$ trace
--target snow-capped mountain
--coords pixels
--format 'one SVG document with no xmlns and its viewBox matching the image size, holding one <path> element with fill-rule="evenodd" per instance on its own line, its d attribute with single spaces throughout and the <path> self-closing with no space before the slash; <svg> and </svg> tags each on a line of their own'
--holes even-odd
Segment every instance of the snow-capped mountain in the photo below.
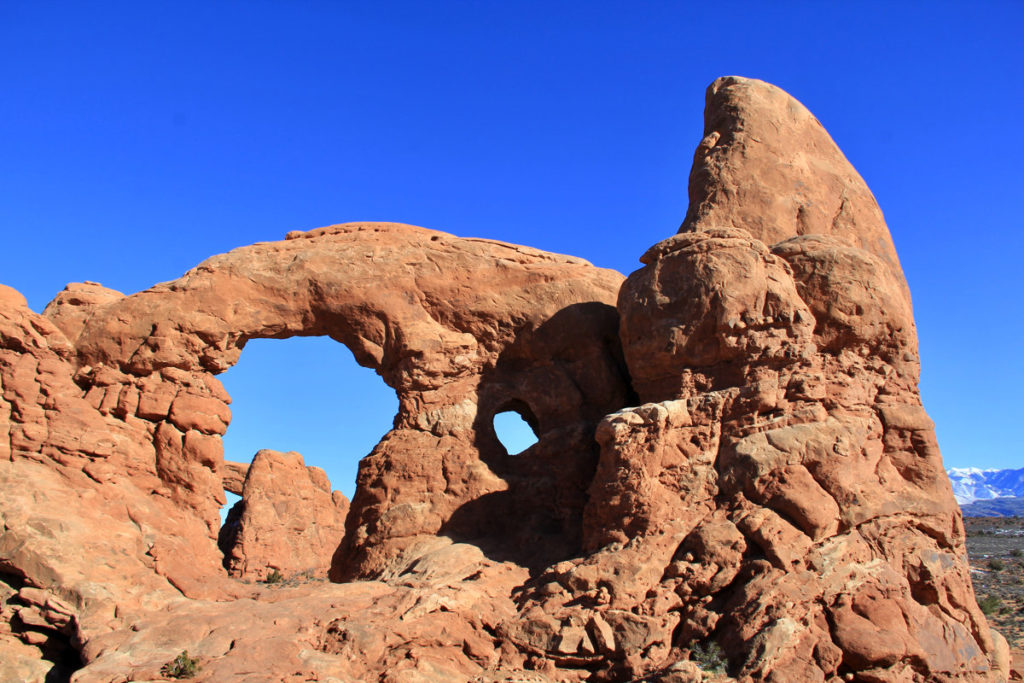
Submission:
<svg viewBox="0 0 1024 683">
<path fill-rule="evenodd" d="M 1018 469 L 984 469 L 967 467 L 969 468 L 952 468 L 947 471 L 951 481 L 955 498 L 961 506 L 980 500 L 1008 497 L 1024 497 L 1024 468 Z"/>
</svg>

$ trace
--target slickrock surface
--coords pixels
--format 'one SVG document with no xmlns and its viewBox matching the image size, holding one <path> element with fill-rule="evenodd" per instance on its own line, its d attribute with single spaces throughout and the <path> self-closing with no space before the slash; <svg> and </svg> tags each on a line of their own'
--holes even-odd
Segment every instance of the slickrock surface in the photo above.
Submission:
<svg viewBox="0 0 1024 683">
<path fill-rule="evenodd" d="M 917 387 L 919 364 L 909 294 L 882 215 L 866 186 L 815 119 L 791 97 L 766 83 L 729 77 L 709 87 L 705 130 L 690 179 L 691 206 L 680 233 L 652 247 L 629 279 L 571 257 L 393 223 L 335 225 L 214 256 L 178 279 L 127 297 L 92 283 L 69 285 L 39 316 L 12 290 L 0 286 L 0 675 L 41 681 L 51 659 L 81 664 L 74 681 L 151 680 L 184 649 L 199 660 L 199 681 L 698 681 L 713 677 L 755 681 L 998 681 L 1008 673 L 1006 642 L 986 625 L 970 584 L 962 523 Z M 361 463 L 351 504 L 297 454 L 261 451 L 250 464 L 225 462 L 221 440 L 231 421 L 230 398 L 214 376 L 234 364 L 248 339 L 328 334 L 379 373 L 400 399 L 393 429 Z M 495 413 L 519 410 L 537 431 L 539 442 L 516 457 L 505 452 L 492 430 Z M 218 513 L 226 489 L 243 496 L 222 529 Z"/>
</svg>

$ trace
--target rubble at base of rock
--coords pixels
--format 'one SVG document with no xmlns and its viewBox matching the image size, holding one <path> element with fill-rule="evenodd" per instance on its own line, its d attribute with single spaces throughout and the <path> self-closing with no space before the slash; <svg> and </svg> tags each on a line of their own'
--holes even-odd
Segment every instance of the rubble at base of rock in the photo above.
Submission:
<svg viewBox="0 0 1024 683">
<path fill-rule="evenodd" d="M 397 224 L 365 223 L 330 226 L 214 256 L 176 280 L 127 297 L 94 283 L 72 284 L 37 315 L 14 290 L 0 286 L 0 678 L 42 682 L 55 666 L 78 683 L 159 679 L 162 667 L 186 650 L 199 666 L 197 680 L 480 681 L 1001 681 L 1009 676 L 1007 643 L 986 625 L 971 587 L 961 518 L 917 387 L 919 366 L 910 294 L 880 210 L 866 186 L 813 116 L 786 93 L 763 82 L 727 76 L 709 86 L 704 131 L 690 176 L 690 208 L 679 233 L 651 247 L 629 279 L 572 257 Z M 330 335 L 395 390 L 400 404 L 393 428 L 360 464 L 355 495 L 350 502 L 297 453 L 258 452 L 250 465 L 225 461 L 221 440 L 231 421 L 230 398 L 215 376 L 235 364 L 248 339 Z M 493 416 L 510 408 L 526 416 L 539 441 L 521 455 L 509 456 L 493 432 Z M 222 527 L 219 515 L 227 491 L 243 496 Z"/>
</svg>

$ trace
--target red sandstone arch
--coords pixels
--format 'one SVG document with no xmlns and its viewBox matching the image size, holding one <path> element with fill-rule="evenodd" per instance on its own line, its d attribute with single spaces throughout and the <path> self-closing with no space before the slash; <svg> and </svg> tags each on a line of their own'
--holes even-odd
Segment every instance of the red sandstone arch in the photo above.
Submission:
<svg viewBox="0 0 1024 683">
<path fill-rule="evenodd" d="M 629 390 L 619 349 L 614 301 L 623 276 L 577 259 L 487 240 L 465 239 L 408 225 L 361 222 L 290 234 L 284 242 L 261 243 L 212 257 L 173 282 L 162 283 L 137 294 L 100 303 L 75 326 L 80 380 L 88 383 L 98 370 L 113 368 L 138 383 L 158 376 L 141 394 L 158 393 L 165 384 L 179 384 L 166 419 L 156 413 L 157 472 L 185 503 L 207 518 L 215 514 L 218 460 L 208 457 L 198 468 L 178 432 L 198 431 L 214 438 L 227 427 L 227 396 L 212 377 L 235 363 L 248 339 L 326 335 L 346 345 L 362 365 L 374 368 L 400 398 L 395 427 L 361 464 L 344 546 L 336 559 L 335 577 L 374 574 L 400 549 L 422 534 L 448 533 L 464 538 L 498 538 L 495 522 L 513 515 L 530 531 L 529 544 L 520 545 L 522 532 L 505 539 L 508 547 L 529 547 L 548 558 L 577 548 L 585 488 L 597 460 L 592 429 L 601 416 L 626 404 Z M 486 428 L 499 406 L 513 398 L 528 401 L 536 413 L 541 442 L 529 458 L 509 463 Z M 72 304 L 57 301 L 47 313 L 56 321 L 75 319 Z M 186 412 L 211 415 L 211 420 L 188 420 Z"/>
</svg>

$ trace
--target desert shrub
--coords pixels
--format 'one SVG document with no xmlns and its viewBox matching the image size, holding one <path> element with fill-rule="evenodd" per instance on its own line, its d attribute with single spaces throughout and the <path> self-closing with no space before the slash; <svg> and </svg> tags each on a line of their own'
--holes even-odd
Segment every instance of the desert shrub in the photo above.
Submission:
<svg viewBox="0 0 1024 683">
<path fill-rule="evenodd" d="M 284 582 L 284 575 L 276 569 L 274 569 L 268 573 L 264 583 L 271 584 L 278 584 Z"/>
<path fill-rule="evenodd" d="M 997 558 L 989 559 L 988 565 L 989 569 L 993 571 L 1002 571 L 1005 567 L 1005 563 L 1001 560 Z"/>
<path fill-rule="evenodd" d="M 300 584 L 322 581 L 323 579 L 314 569 L 307 569 L 297 574 L 293 575 L 289 581 L 289 583 Z"/>
<path fill-rule="evenodd" d="M 1018 558 L 1024 557 L 1024 551 L 1018 548 L 1014 548 L 1010 553 L 1011 557 Z"/>
<path fill-rule="evenodd" d="M 711 641 L 706 644 L 696 644 L 691 651 L 691 660 L 697 663 L 703 671 L 711 673 L 725 673 L 726 661 L 721 647 L 715 642 Z"/>
<path fill-rule="evenodd" d="M 997 596 L 989 595 L 978 601 L 979 608 L 980 608 L 984 615 L 991 615 L 995 613 L 1002 603 L 1001 599 Z"/>
<path fill-rule="evenodd" d="M 199 670 L 199 664 L 197 659 L 189 656 L 187 650 L 185 650 L 172 660 L 163 665 L 161 669 L 161 674 L 171 678 L 182 679 L 193 678 Z"/>
</svg>

